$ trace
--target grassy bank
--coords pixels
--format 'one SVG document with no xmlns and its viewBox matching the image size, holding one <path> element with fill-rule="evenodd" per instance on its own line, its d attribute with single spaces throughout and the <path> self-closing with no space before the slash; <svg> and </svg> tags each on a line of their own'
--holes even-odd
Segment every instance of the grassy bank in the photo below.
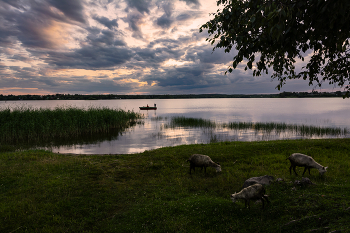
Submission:
<svg viewBox="0 0 350 233">
<path fill-rule="evenodd" d="M 100 156 L 78 156 L 58 154 L 44 151 L 0 152 L 0 232 L 230 232 L 311 232 L 330 232 L 336 230 L 349 233 L 350 225 L 350 139 L 328 139 L 326 140 L 294 140 L 259 142 L 226 142 L 210 144 L 186 145 L 149 151 L 140 154 Z M 285 181 L 265 187 L 271 203 L 263 211 L 260 203 L 251 205 L 251 210 L 244 208 L 244 202 L 232 203 L 229 198 L 230 194 L 240 190 L 245 180 L 252 176 L 272 175 L 276 178 L 281 178 Z M 294 181 L 302 178 L 289 174 L 289 161 L 285 159 L 293 152 L 300 152 L 312 156 L 321 164 L 329 167 L 325 177 L 320 177 L 317 170 L 311 169 L 311 176 L 307 175 L 316 185 L 304 186 L 294 185 Z M 189 165 L 186 161 L 192 153 L 207 154 L 222 165 L 222 173 L 218 174 L 211 168 L 207 168 L 207 174 L 197 169 L 193 175 L 189 175 Z M 303 169 L 298 167 L 298 173 L 302 173 Z"/>
<path fill-rule="evenodd" d="M 0 143 L 7 144 L 29 142 L 34 143 L 63 138 L 74 138 L 86 135 L 107 133 L 113 130 L 123 131 L 142 117 L 137 113 L 133 112 L 106 108 L 101 108 L 91 107 L 87 109 L 81 109 L 74 107 L 58 107 L 54 109 L 49 109 L 23 108 L 19 107 L 11 110 L 10 108 L 0 109 Z"/>
</svg>

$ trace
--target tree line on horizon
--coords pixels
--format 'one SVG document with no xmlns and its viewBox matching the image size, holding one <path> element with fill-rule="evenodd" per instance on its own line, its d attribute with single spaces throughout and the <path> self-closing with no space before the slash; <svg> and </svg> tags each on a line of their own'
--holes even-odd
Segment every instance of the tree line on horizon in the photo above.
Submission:
<svg viewBox="0 0 350 233">
<path fill-rule="evenodd" d="M 327 97 L 343 97 L 345 93 L 340 91 L 332 92 L 320 92 L 314 91 L 312 92 L 282 92 L 278 94 L 180 94 L 146 95 L 129 95 L 107 94 L 94 94 L 90 95 L 76 94 L 63 94 L 41 95 L 4 95 L 0 94 L 0 101 L 28 100 L 92 100 L 115 99 L 183 99 L 206 98 L 304 98 Z"/>
</svg>

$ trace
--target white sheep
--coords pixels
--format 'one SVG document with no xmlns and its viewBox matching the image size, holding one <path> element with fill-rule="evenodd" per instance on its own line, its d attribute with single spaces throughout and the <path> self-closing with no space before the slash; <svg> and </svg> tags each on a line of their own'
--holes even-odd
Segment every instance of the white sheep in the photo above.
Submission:
<svg viewBox="0 0 350 233">
<path fill-rule="evenodd" d="M 201 167 L 202 170 L 204 166 L 205 171 L 206 173 L 206 167 L 212 167 L 216 169 L 216 172 L 221 172 L 221 166 L 217 163 L 213 162 L 209 156 L 200 154 L 194 154 L 190 156 L 190 158 L 186 161 L 190 162 L 190 175 L 192 168 L 195 172 L 195 167 Z"/>
<path fill-rule="evenodd" d="M 270 203 L 270 202 L 265 194 L 265 189 L 263 185 L 259 184 L 254 184 L 243 189 L 238 193 L 231 194 L 231 199 L 234 203 L 235 202 L 239 199 L 244 199 L 245 201 L 245 207 L 251 208 L 250 207 L 249 203 L 250 201 L 251 200 L 261 200 L 262 202 L 262 208 L 264 208 L 264 199 L 268 202 L 266 203 Z"/>
<path fill-rule="evenodd" d="M 320 175 L 322 175 L 326 172 L 328 167 L 325 167 L 316 162 L 312 157 L 299 153 L 294 153 L 287 158 L 288 159 L 289 159 L 291 163 L 290 169 L 290 174 L 292 174 L 291 169 L 293 168 L 294 171 L 297 176 L 299 176 L 298 175 L 295 169 L 297 165 L 298 166 L 301 167 L 305 167 L 303 174 L 303 176 L 307 169 L 308 169 L 310 176 L 310 170 L 311 168 L 315 168 L 319 170 Z"/>
</svg>

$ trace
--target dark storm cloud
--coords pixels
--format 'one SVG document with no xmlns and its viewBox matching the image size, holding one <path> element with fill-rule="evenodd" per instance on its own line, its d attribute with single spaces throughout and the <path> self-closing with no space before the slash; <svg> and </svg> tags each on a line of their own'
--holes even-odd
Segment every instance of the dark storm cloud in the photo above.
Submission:
<svg viewBox="0 0 350 233">
<path fill-rule="evenodd" d="M 123 93 L 132 92 L 135 87 L 135 85 L 131 83 L 127 83 L 119 84 L 108 78 L 104 76 L 96 77 L 92 80 L 88 77 L 84 76 L 74 76 L 70 77 L 63 77 L 59 80 L 63 82 L 51 81 L 57 79 L 54 77 L 44 77 L 37 81 L 41 83 L 40 87 L 43 89 L 48 90 L 54 93 L 62 93 L 62 90 L 67 93 L 85 94 L 88 93 Z"/>
<path fill-rule="evenodd" d="M 150 42 L 148 46 L 150 49 L 157 45 L 158 46 L 165 47 L 169 49 L 169 50 L 174 49 L 176 49 L 180 47 L 182 43 L 185 43 L 186 41 L 187 40 L 183 40 L 183 37 L 179 37 L 177 40 L 168 38 L 156 39 Z"/>
<path fill-rule="evenodd" d="M 107 45 L 109 46 L 117 44 L 124 45 L 122 44 L 126 44 L 122 42 L 124 41 L 119 40 L 118 39 L 116 43 L 115 36 L 115 32 L 110 30 L 101 30 L 97 28 L 93 28 L 89 29 L 90 34 L 87 36 L 87 40 L 89 43 L 90 44 L 94 46 L 102 46 Z"/>
<path fill-rule="evenodd" d="M 169 28 L 172 24 L 175 21 L 170 17 L 169 17 L 164 14 L 164 15 L 160 17 L 156 20 L 156 24 L 161 27 L 164 28 Z"/>
<path fill-rule="evenodd" d="M 200 13 L 193 11 L 187 11 L 185 12 L 184 12 L 180 14 L 176 17 L 176 21 L 185 21 L 193 19 L 198 17 L 201 13 Z"/>
<path fill-rule="evenodd" d="M 62 12 L 63 12 L 65 16 L 71 19 L 84 24 L 86 23 L 85 15 L 84 11 L 83 0 L 49 0 L 49 4 L 50 3 Z"/>
<path fill-rule="evenodd" d="M 19 61 L 28 62 L 32 60 L 30 59 L 26 56 L 18 55 L 20 54 L 16 54 L 12 56 L 9 56 L 9 59 L 11 59 L 15 61 Z"/>
<path fill-rule="evenodd" d="M 164 14 L 156 20 L 156 24 L 161 27 L 164 28 L 169 28 L 172 24 L 174 21 L 172 14 L 175 8 L 173 2 L 171 1 L 169 2 L 162 2 L 162 4 L 158 7 L 160 7 L 164 10 Z"/>
<path fill-rule="evenodd" d="M 94 19 L 111 30 L 112 29 L 114 28 L 112 27 L 118 27 L 117 19 L 115 19 L 111 20 L 106 17 L 102 16 L 103 17 L 94 16 L 93 19 Z"/>
<path fill-rule="evenodd" d="M 5 79 L 0 73 L 0 81 L 2 85 L 1 88 L 12 87 L 17 87 L 36 88 L 33 90 L 42 90 L 46 92 L 59 93 L 74 93 L 78 94 L 95 93 L 111 93 L 127 91 L 127 92 L 131 91 L 135 87 L 131 84 L 118 84 L 108 78 L 104 76 L 100 76 L 93 80 L 89 77 L 83 76 L 78 76 L 62 77 L 58 78 L 54 76 L 38 76 L 32 73 L 18 67 L 11 67 L 13 72 L 15 72 L 16 78 L 11 79 L 7 77 Z M 31 90 L 27 90 L 28 92 Z"/>
<path fill-rule="evenodd" d="M 16 30 L 16 15 L 12 13 L 8 4 L 6 3 L 0 2 L 0 46 L 7 47 L 8 47 L 14 43 L 15 43 L 15 39 L 14 37 L 18 34 L 18 30 Z M 18 4 L 20 3 L 15 3 Z"/>
<path fill-rule="evenodd" d="M 17 27 L 21 33 L 18 34 L 17 37 L 25 47 L 47 48 L 54 48 L 56 45 L 49 41 L 42 31 L 42 28 L 50 26 L 48 21 L 42 21 L 42 19 L 34 17 L 35 16 L 28 16 L 24 17 L 18 16 L 17 20 L 18 23 Z"/>
<path fill-rule="evenodd" d="M 135 50 L 136 54 L 134 58 L 138 62 L 132 65 L 137 66 L 139 66 L 144 68 L 148 67 L 152 67 L 154 69 L 158 69 L 163 62 L 170 59 L 177 59 L 180 55 L 179 51 L 171 51 L 171 54 L 167 49 L 161 48 L 157 48 L 156 50 L 145 48 L 147 49 L 137 49 Z"/>
<path fill-rule="evenodd" d="M 224 49 L 217 49 L 214 51 L 213 51 L 211 46 L 210 45 L 206 45 L 208 46 L 205 46 L 205 49 L 197 53 L 197 55 L 200 60 L 200 62 L 204 63 L 215 64 L 225 64 L 233 60 L 234 55 L 236 55 L 232 52 L 233 53 L 226 53 L 225 54 Z"/>
<path fill-rule="evenodd" d="M 53 41 L 50 41 L 49 35 L 45 35 L 43 29 L 50 27 L 53 21 L 59 22 L 70 23 L 74 20 L 80 22 L 84 22 L 83 17 L 82 19 L 83 9 L 80 1 L 71 1 L 71 3 L 65 6 L 61 5 L 66 1 L 56 1 L 50 0 L 51 6 L 48 1 L 43 1 L 39 2 L 35 1 L 14 1 L 11 5 L 21 10 L 5 7 L 0 8 L 1 15 L 0 30 L 0 35 L 6 35 L 0 37 L 0 45 L 13 42 L 10 38 L 12 36 L 17 38 L 23 46 L 34 48 L 55 48 L 56 46 Z M 66 15 L 63 15 L 54 10 L 52 6 L 58 7 Z M 8 5 L 6 3 L 2 3 L 0 6 Z M 66 10 L 65 7 L 71 8 Z"/>
<path fill-rule="evenodd" d="M 167 29 L 180 30 L 199 17 L 207 17 L 201 10 L 201 3 L 197 0 L 182 0 L 180 5 L 178 1 L 166 0 L 121 0 L 0 0 L 0 52 L 6 54 L 5 61 L 0 61 L 0 78 L 2 87 L 17 87 L 37 88 L 55 93 L 128 93 L 137 92 L 162 93 L 165 89 L 171 93 L 181 92 L 186 93 L 201 93 L 215 90 L 224 90 L 230 92 L 230 86 L 248 82 L 263 83 L 258 79 L 253 78 L 250 73 L 244 73 L 240 67 L 231 74 L 223 75 L 235 54 L 225 54 L 219 49 L 213 52 L 210 44 L 197 44 L 209 35 L 205 32 L 199 33 L 198 27 L 178 33 L 170 33 Z M 68 72 L 59 77 L 46 75 L 50 72 L 62 69 L 113 70 L 120 75 L 119 67 L 130 71 L 129 74 L 118 76 L 94 76 L 97 72 L 93 72 L 92 76 L 69 76 Z M 67 36 L 68 44 L 62 43 L 63 47 L 57 47 L 60 32 L 67 33 L 77 31 L 77 35 Z M 18 66 L 4 66 L 6 60 L 11 62 L 18 61 L 26 62 L 33 67 L 25 68 Z M 134 38 L 141 40 L 140 46 L 135 39 L 129 37 L 133 44 L 128 48 L 129 29 Z M 138 80 L 149 84 L 140 87 L 138 82 L 124 82 L 129 79 Z M 88 25 L 88 17 L 94 20 L 93 27 Z M 50 38 L 50 28 L 57 34 Z M 62 25 L 67 25 L 67 31 L 62 30 Z M 147 30 L 142 31 L 142 25 L 147 25 Z M 41 64 L 34 66 L 34 59 Z M 22 47 L 21 51 L 17 50 L 18 46 Z M 264 83 L 271 81 L 265 78 Z M 126 9 L 119 8 L 126 5 Z M 109 15 L 112 11 L 116 15 Z M 66 40 L 65 34 L 61 37 Z"/>
<path fill-rule="evenodd" d="M 184 89 L 199 88 L 204 88 L 215 85 L 217 84 L 210 82 L 211 78 L 205 77 L 205 73 L 210 70 L 211 67 L 198 64 L 198 65 L 170 68 L 166 69 L 164 73 L 159 71 L 154 73 L 146 76 L 141 80 L 146 81 L 150 84 L 155 81 L 159 87 L 171 87 L 175 89 L 180 89 L 178 88 Z"/>
<path fill-rule="evenodd" d="M 152 5 L 152 1 L 150 0 L 126 0 L 128 7 L 126 10 L 128 11 L 128 8 L 134 8 L 136 9 L 142 14 L 146 13 L 149 14 L 151 5 Z"/>
<path fill-rule="evenodd" d="M 201 5 L 199 1 L 200 0 L 179 0 L 182 1 L 186 2 L 187 5 L 192 5 L 196 6 L 196 7 Z"/>
<path fill-rule="evenodd" d="M 0 3 L 0 5 L 5 6 L 2 4 L 6 4 L 5 3 L 16 8 L 20 9 L 24 9 L 23 5 L 25 5 L 24 1 L 20 0 L 1 0 Z"/>
<path fill-rule="evenodd" d="M 98 69 L 109 69 L 123 64 L 132 58 L 132 51 L 126 48 L 112 47 L 103 47 L 91 46 L 87 46 L 72 52 L 61 53 L 57 52 L 48 52 L 49 57 L 44 60 L 51 65 L 53 65 L 59 68 L 92 69 L 90 70 Z"/>
<path fill-rule="evenodd" d="M 109 6 L 112 6 L 116 8 L 119 8 L 119 5 L 120 1 L 118 0 L 119 1 L 111 0 L 88 0 L 88 5 L 95 8 L 100 7 L 104 9 L 108 9 Z"/>
<path fill-rule="evenodd" d="M 113 46 L 111 45 L 118 46 L 126 46 L 126 44 L 123 39 L 119 38 L 120 35 L 118 31 L 106 30 L 101 30 L 98 28 L 88 28 L 89 34 L 86 39 L 89 44 L 93 46 Z"/>
<path fill-rule="evenodd" d="M 143 38 L 143 36 L 140 25 L 143 21 L 144 16 L 141 13 L 137 12 L 129 12 L 126 18 L 122 18 L 123 21 L 129 24 L 129 30 L 133 31 L 132 35 L 134 38 L 141 39 Z"/>
<path fill-rule="evenodd" d="M 11 30 L 4 28 L 3 29 L 0 25 L 0 46 L 2 46 L 6 47 L 12 44 L 14 41 L 15 40 L 11 39 L 11 36 L 17 34 Z"/>
<path fill-rule="evenodd" d="M 178 60 L 182 56 L 184 56 L 185 52 L 181 46 L 181 40 L 165 39 L 159 39 L 154 41 L 146 48 L 135 48 L 134 50 L 135 54 L 134 58 L 137 62 L 131 65 L 137 67 L 137 66 L 145 68 L 145 67 L 149 67 L 154 69 L 158 69 L 162 64 L 164 62 L 170 59 Z M 153 47 L 157 45 L 156 49 Z"/>
</svg>

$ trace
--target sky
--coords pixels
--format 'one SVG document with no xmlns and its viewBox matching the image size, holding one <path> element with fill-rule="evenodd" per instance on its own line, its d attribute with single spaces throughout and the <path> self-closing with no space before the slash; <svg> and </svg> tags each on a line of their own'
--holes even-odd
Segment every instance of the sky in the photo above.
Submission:
<svg viewBox="0 0 350 233">
<path fill-rule="evenodd" d="M 253 78 L 252 71 L 244 71 L 245 64 L 240 65 L 230 74 L 224 75 L 235 54 L 234 50 L 228 53 L 218 49 L 213 52 L 213 45 L 206 41 L 207 31 L 199 32 L 200 26 L 207 22 L 217 10 L 216 0 L 0 0 L 0 94 L 11 95 L 34 94 L 38 95 L 57 94 L 226 94 L 267 94 L 288 91 L 297 92 L 312 91 L 314 87 L 308 86 L 308 82 L 303 80 L 291 80 L 279 91 L 275 88 L 278 84 L 278 80 L 272 80 L 270 74 Z M 339 89 L 324 85 L 320 91 L 336 91 Z M 306 64 L 298 62 L 295 67 L 299 68 Z"/>
</svg>

